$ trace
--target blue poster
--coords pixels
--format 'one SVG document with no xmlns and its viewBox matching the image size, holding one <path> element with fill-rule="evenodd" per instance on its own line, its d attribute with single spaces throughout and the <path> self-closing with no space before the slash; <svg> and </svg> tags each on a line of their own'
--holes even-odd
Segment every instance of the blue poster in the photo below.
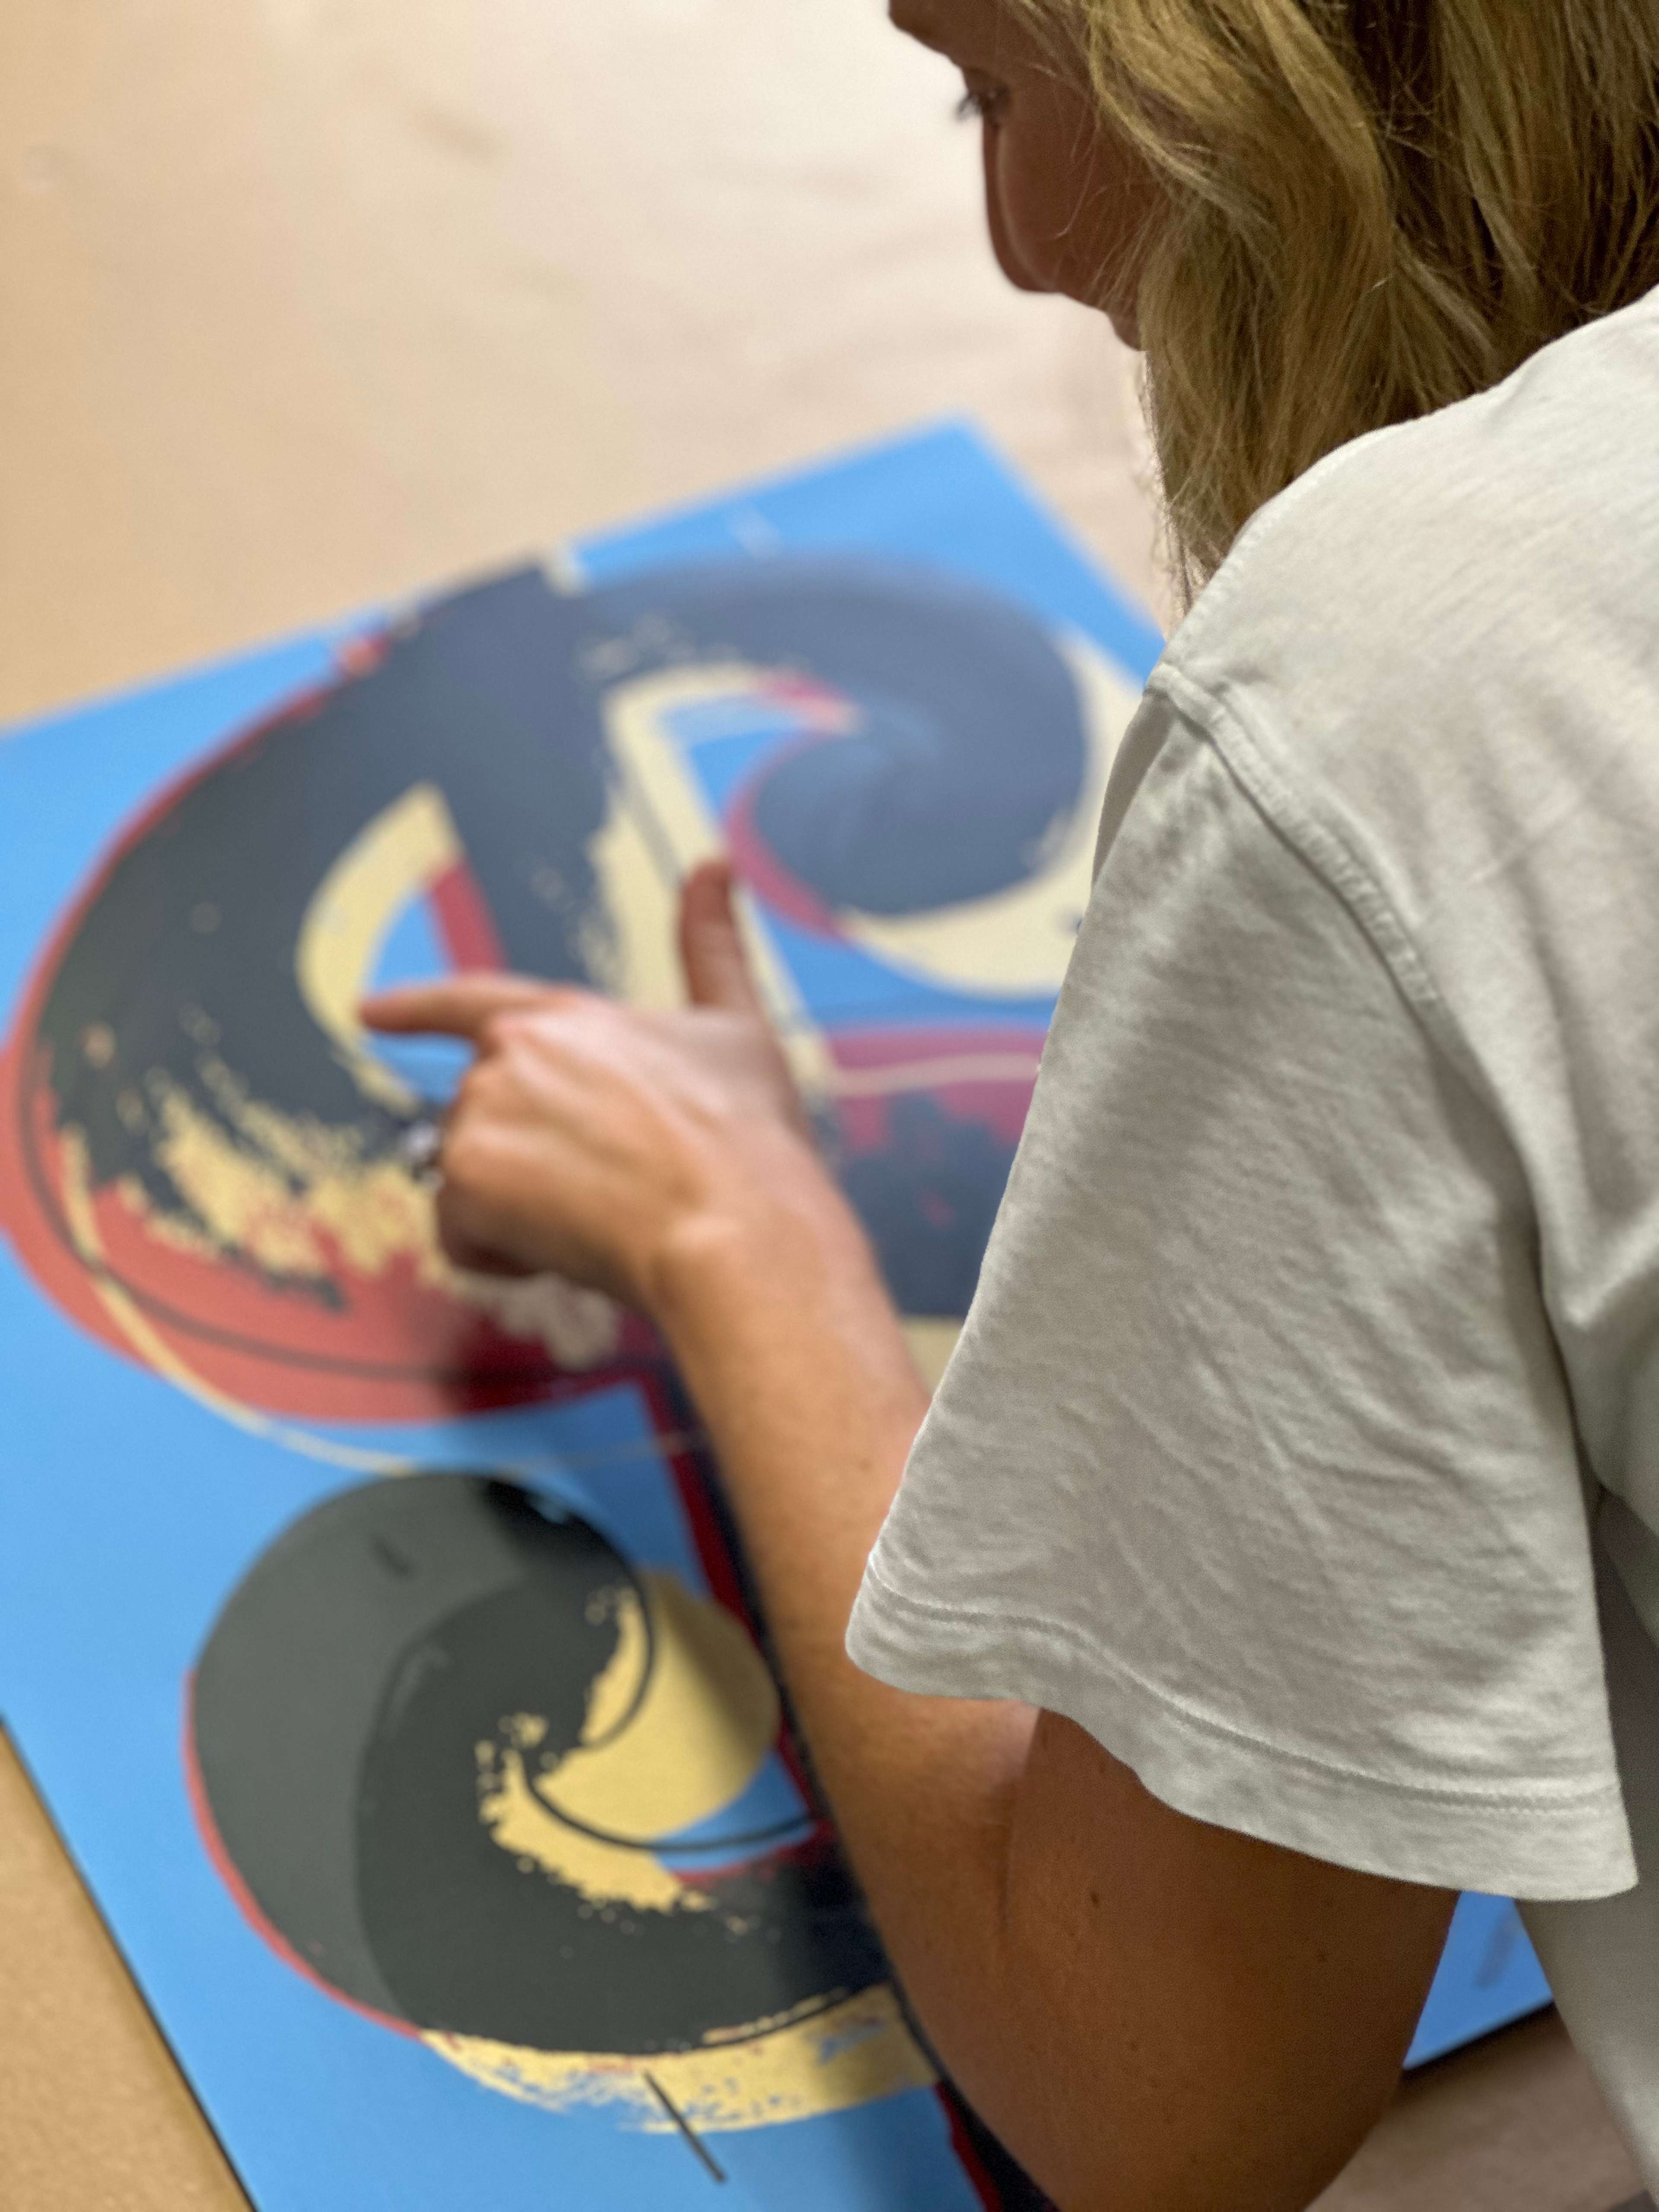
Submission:
<svg viewBox="0 0 1659 2212">
<path fill-rule="evenodd" d="M 10 1419 L 0 1474 L 0 1711 L 202 2105 L 260 2212 L 776 2206 L 957 2212 L 1041 2201 L 939 2075 L 906 2013 L 800 1751 L 696 1418 L 648 1328 L 592 1291 L 463 1273 L 438 1249 L 422 1150 L 459 1069 L 452 1047 L 370 1037 L 355 1011 L 369 988 L 453 969 L 504 966 L 672 1004 L 672 921 L 678 881 L 707 853 L 732 855 L 757 971 L 828 1154 L 872 1237 L 924 1371 L 937 1372 L 965 1312 L 1082 904 L 1106 769 L 1160 642 L 969 432 L 949 427 L 11 734 L 0 746 L 0 813 L 13 834 L 0 899 L 0 1295 Z"/>
</svg>

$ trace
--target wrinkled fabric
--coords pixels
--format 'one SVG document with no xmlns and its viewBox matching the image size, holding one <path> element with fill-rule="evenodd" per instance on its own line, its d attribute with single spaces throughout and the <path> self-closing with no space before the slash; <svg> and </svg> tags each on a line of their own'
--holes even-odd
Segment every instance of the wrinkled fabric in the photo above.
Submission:
<svg viewBox="0 0 1659 2212">
<path fill-rule="evenodd" d="M 1103 855 L 974 1307 L 871 1562 L 848 1638 L 860 1664 L 913 1691 L 1024 1699 L 1067 1714 L 1183 1812 L 1339 1863 L 1405 1880 L 1519 1895 L 1568 2020 L 1653 2183 L 1659 2179 L 1659 299 L 1559 341 L 1493 392 L 1346 447 L 1261 512 L 1155 672 L 1107 802 Z"/>
</svg>

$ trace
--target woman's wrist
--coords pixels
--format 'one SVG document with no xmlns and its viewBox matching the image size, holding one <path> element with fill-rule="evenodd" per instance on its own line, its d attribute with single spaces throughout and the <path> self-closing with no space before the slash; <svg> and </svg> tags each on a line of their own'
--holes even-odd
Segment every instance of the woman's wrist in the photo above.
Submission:
<svg viewBox="0 0 1659 2212">
<path fill-rule="evenodd" d="M 666 1231 L 646 1273 L 645 1290 L 651 1316 L 671 1343 L 742 1325 L 745 1314 L 810 1302 L 832 1279 L 874 1277 L 874 1264 L 861 1225 L 816 1153 L 788 1131 L 757 1133 L 755 1151 L 741 1187 L 685 1215 Z"/>
<path fill-rule="evenodd" d="M 765 1601 L 778 1653 L 810 1734 L 829 1683 L 847 1669 L 842 1642 L 854 1595 L 928 1401 L 898 1316 L 860 1223 L 814 1158 L 811 1178 L 768 1184 L 763 1204 L 708 1215 L 691 1225 L 665 1271 L 659 1322 L 720 1467 L 723 1492 L 735 1515 Z"/>
<path fill-rule="evenodd" d="M 688 1217 L 664 1242 L 650 1282 L 650 1310 L 719 1444 L 723 1420 L 739 1405 L 751 1419 L 774 1390 L 799 1395 L 808 1369 L 817 1380 L 840 1370 L 864 1407 L 881 1419 L 880 1409 L 896 1409 L 901 1420 L 919 1420 L 927 1399 L 864 1227 L 815 1153 L 801 1144 L 790 1153 L 757 1156 L 754 1174 L 732 1203 Z"/>
</svg>

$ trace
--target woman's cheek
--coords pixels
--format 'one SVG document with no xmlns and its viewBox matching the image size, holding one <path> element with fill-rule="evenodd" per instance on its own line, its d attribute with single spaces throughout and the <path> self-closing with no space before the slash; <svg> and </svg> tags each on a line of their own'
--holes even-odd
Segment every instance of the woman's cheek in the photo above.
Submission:
<svg viewBox="0 0 1659 2212">
<path fill-rule="evenodd" d="M 1004 276 L 1018 289 L 1036 294 L 1057 289 L 1044 268 L 1041 245 L 1030 233 L 1024 204 L 1025 181 L 1019 173 L 1018 154 L 1010 145 L 1010 132 L 988 124 L 981 127 L 988 224 L 994 255 Z"/>
<path fill-rule="evenodd" d="M 1151 177 L 1132 149 L 1105 139 L 1079 96 L 1046 88 L 1029 93 L 1006 125 L 985 131 L 986 187 L 993 241 L 1000 266 L 1010 280 L 1024 290 L 1061 293 L 1107 314 L 1121 338 L 1138 344 L 1135 304 L 1146 231 L 1157 216 L 1158 201 Z"/>
</svg>

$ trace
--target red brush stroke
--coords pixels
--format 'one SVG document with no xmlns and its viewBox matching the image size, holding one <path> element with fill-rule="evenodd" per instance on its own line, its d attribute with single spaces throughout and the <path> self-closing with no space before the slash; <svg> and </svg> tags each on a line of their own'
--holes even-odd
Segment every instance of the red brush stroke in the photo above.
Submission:
<svg viewBox="0 0 1659 2212">
<path fill-rule="evenodd" d="M 14 1239 L 35 1279 L 66 1314 L 100 1343 L 129 1359 L 142 1357 L 100 1297 L 100 1277 L 129 1297 L 149 1326 L 187 1370 L 211 1389 L 269 1413 L 324 1419 L 411 1419 L 568 1398 L 612 1387 L 661 1362 L 660 1346 L 641 1322 L 626 1316 L 617 1354 L 601 1369 L 568 1372 L 555 1367 L 540 1342 L 507 1335 L 484 1316 L 419 1279 L 412 1258 L 399 1258 L 373 1278 L 353 1273 L 329 1238 L 319 1237 L 325 1261 L 348 1302 L 343 1311 L 301 1287 L 274 1285 L 246 1264 L 162 1245 L 113 1186 L 89 1194 L 94 1223 L 107 1268 L 85 1264 L 34 1197 L 12 1224 Z M 34 1120 L 34 1158 L 61 1209 L 65 1176 L 49 1088 L 35 1085 L 27 1105 Z M 21 1158 L 3 1166 L 10 1198 L 24 1172 Z M 0 1140 L 14 1134 L 0 1115 Z"/>
<path fill-rule="evenodd" d="M 836 1030 L 825 1039 L 834 1065 L 851 1073 L 877 1073 L 886 1067 L 916 1068 L 919 1076 L 899 1091 L 837 1097 L 834 1107 L 842 1139 L 854 1152 L 879 1151 L 888 1143 L 891 1108 L 899 1098 L 925 1095 L 953 1118 L 979 1122 L 1006 1144 L 1017 1143 L 1026 1117 L 1046 1032 L 1038 1027 L 907 1025 Z M 949 1063 L 988 1056 L 1025 1064 L 1029 1072 L 965 1078 L 946 1073 Z M 941 1069 L 936 1080 L 926 1073 L 931 1065 Z"/>
<path fill-rule="evenodd" d="M 700 1565 L 712 1595 L 723 1607 L 742 1621 L 759 1649 L 763 1641 L 760 1624 L 750 1603 L 733 1558 L 723 1522 L 714 1504 L 709 1487 L 714 1478 L 695 1446 L 684 1442 L 685 1415 L 662 1375 L 642 1377 L 639 1385 L 692 1535 Z M 834 1834 L 787 1719 L 781 1723 L 775 1747 L 809 1814 L 818 1821 L 817 1836 L 790 1849 L 797 1852 L 819 1850 L 834 1844 Z"/>
<path fill-rule="evenodd" d="M 453 967 L 461 970 L 502 970 L 507 963 L 488 902 L 468 864 L 464 860 L 453 864 L 429 884 L 428 890 L 441 935 Z"/>
<path fill-rule="evenodd" d="M 626 1323 L 619 1357 L 604 1369 L 569 1375 L 556 1368 L 539 1342 L 506 1335 L 486 1316 L 418 1279 L 412 1261 L 398 1261 L 374 1277 L 353 1273 L 325 1237 L 319 1238 L 343 1303 L 330 1306 L 301 1285 L 274 1284 L 247 1264 L 164 1243 L 111 1187 L 89 1194 L 109 1283 L 125 1292 L 178 1360 L 212 1389 L 267 1413 L 323 1419 L 416 1419 L 568 1397 L 612 1386 L 661 1355 L 639 1323 Z M 116 868 L 203 781 L 320 707 L 334 687 L 320 684 L 298 695 L 162 786 L 125 824 L 54 927 L 30 975 L 10 1036 L 0 1054 L 0 1225 L 42 1291 L 77 1325 L 117 1355 L 145 1364 L 100 1296 L 100 1269 L 82 1259 L 67 1228 L 64 1149 L 54 1116 L 50 1055 L 38 1040 L 38 1027 L 65 952 Z M 457 864 L 428 886 L 435 920 L 449 955 L 459 966 L 501 968 L 505 959 L 491 914 L 470 867 Z M 352 675 L 365 673 L 384 658 L 385 641 L 370 635 L 342 650 L 342 663 Z"/>
<path fill-rule="evenodd" d="M 763 779 L 792 756 L 836 739 L 815 732 L 767 755 L 761 774 L 743 783 L 726 805 L 723 823 L 730 859 L 737 877 L 773 911 L 812 934 L 838 939 L 842 933 L 835 913 L 820 895 L 803 884 L 780 863 L 754 822 L 754 807 Z"/>
<path fill-rule="evenodd" d="M 91 908 L 117 867 L 193 788 L 265 739 L 271 732 L 317 710 L 334 687 L 319 683 L 292 696 L 231 741 L 164 783 L 125 824 L 50 934 L 30 974 L 9 1038 L 0 1051 L 0 1223 L 21 1259 L 43 1288 L 92 1334 L 131 1358 L 132 1349 L 109 1319 L 79 1257 L 66 1244 L 60 1227 L 41 1203 L 28 1168 L 27 1137 L 33 1133 L 38 1152 L 44 1127 L 39 1114 L 52 1079 L 49 1056 L 37 1041 L 37 1029 L 62 959 Z M 371 638 L 362 641 L 364 653 L 378 649 Z"/>
<path fill-rule="evenodd" d="M 966 2177 L 987 2212 L 1002 2212 L 1003 2202 L 1001 2193 L 985 2166 L 966 2125 L 958 2095 L 947 2082 L 937 2082 L 934 2093 L 945 2114 L 952 2147 Z"/>
<path fill-rule="evenodd" d="M 714 1595 L 756 1633 L 757 1624 L 747 1603 L 721 1526 L 708 1494 L 708 1480 L 694 1448 L 669 1439 L 684 1435 L 684 1415 L 660 1380 L 641 1386 L 691 1531 L 700 1565 Z M 933 2093 L 944 2113 L 954 2154 L 985 2212 L 1003 2212 L 1002 2195 L 986 2167 L 965 2123 L 958 2095 L 947 2082 L 937 2081 Z M 781 1729 L 777 1747 L 810 1811 L 818 1802 L 787 1726 Z M 808 1856 L 838 1846 L 830 1823 L 820 1814 L 818 1833 L 774 1856 L 778 1859 Z M 696 1875 L 680 1875 L 688 1887 L 712 1885 L 732 1869 L 701 1869 Z M 741 1870 L 755 1873 L 753 1864 Z"/>
</svg>

